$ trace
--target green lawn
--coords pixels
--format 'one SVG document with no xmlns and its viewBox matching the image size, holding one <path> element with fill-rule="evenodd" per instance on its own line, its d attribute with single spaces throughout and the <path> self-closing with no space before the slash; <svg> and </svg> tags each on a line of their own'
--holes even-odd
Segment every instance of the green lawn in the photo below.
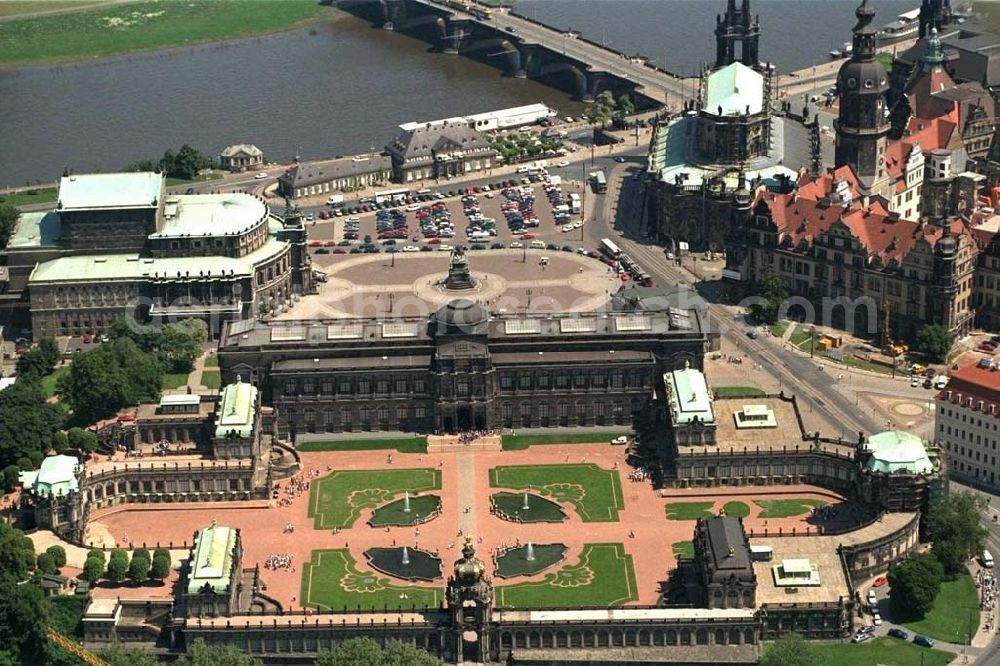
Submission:
<svg viewBox="0 0 1000 666">
<path fill-rule="evenodd" d="M 409 608 L 440 607 L 443 596 L 442 586 L 423 587 L 412 585 L 399 585 L 373 571 L 360 571 L 347 549 L 326 550 L 313 550 L 311 559 L 303 568 L 301 591 L 301 601 L 304 606 L 324 610 L 339 610 L 345 608 L 359 608 L 368 610 Z"/>
<path fill-rule="evenodd" d="M 203 364 L 205 368 L 218 368 L 219 366 L 218 357 L 213 354 L 205 357 L 204 364 Z"/>
<path fill-rule="evenodd" d="M 717 398 L 753 398 L 766 396 L 766 392 L 756 387 L 746 387 L 737 386 L 733 387 L 718 387 L 714 389 L 714 396 Z"/>
<path fill-rule="evenodd" d="M 812 508 L 827 505 L 826 501 L 810 498 L 791 498 L 789 499 L 761 500 L 754 500 L 754 503 L 761 507 L 761 511 L 758 517 L 763 519 L 792 517 L 805 514 L 810 512 Z"/>
<path fill-rule="evenodd" d="M 806 349 L 808 349 L 808 344 L 810 337 L 809 332 L 797 328 L 789 337 L 789 342 L 794 345 L 801 348 L 804 344 Z"/>
<path fill-rule="evenodd" d="M 781 320 L 776 323 L 769 326 L 771 333 L 776 337 L 781 337 L 787 329 L 790 324 L 791 323 L 785 320 Z"/>
<path fill-rule="evenodd" d="M 606 470 L 592 463 L 574 464 L 501 466 L 490 469 L 489 474 L 491 487 L 515 489 L 531 489 L 558 502 L 572 504 L 584 522 L 615 522 L 619 521 L 618 512 L 625 508 L 618 470 Z"/>
<path fill-rule="evenodd" d="M 821 658 L 823 666 L 912 666 L 916 665 L 929 666 L 945 666 L 954 659 L 955 655 L 939 650 L 920 647 L 911 642 L 887 637 L 880 637 L 860 644 L 844 643 L 831 643 L 811 642 L 815 653 Z"/>
<path fill-rule="evenodd" d="M 0 203 L 5 203 L 17 206 L 26 206 L 34 204 L 51 203 L 56 201 L 58 195 L 57 188 L 42 188 L 5 194 L 0 194 Z"/>
<path fill-rule="evenodd" d="M 684 541 L 674 542 L 672 545 L 672 550 L 675 557 L 679 559 L 694 559 L 694 546 L 693 541 L 687 540 L 689 541 Z"/>
<path fill-rule="evenodd" d="M 331 12 L 313 0 L 188 0 L 184 2 L 138 2 L 71 13 L 13 20 L 0 24 L 0 65 L 20 65 L 86 59 L 134 51 L 195 44 L 283 30 L 299 24 L 331 16 Z"/>
<path fill-rule="evenodd" d="M 426 437 L 400 437 L 396 438 L 350 440 L 333 440 L 311 441 L 298 444 L 297 449 L 304 452 L 337 451 L 388 450 L 395 450 L 401 453 L 427 453 Z"/>
<path fill-rule="evenodd" d="M 189 373 L 164 373 L 162 377 L 161 386 L 163 390 L 176 389 L 186 385 L 189 377 Z"/>
<path fill-rule="evenodd" d="M 750 509 L 748 505 L 740 501 L 730 501 L 725 504 L 723 508 L 725 515 L 737 517 L 747 517 L 750 513 Z"/>
<path fill-rule="evenodd" d="M 210 171 L 210 172 L 199 174 L 194 179 L 188 179 L 172 177 L 166 178 L 166 185 L 169 187 L 184 185 L 192 183 L 199 183 L 217 180 L 221 180 L 223 177 L 223 173 L 216 171 Z"/>
<path fill-rule="evenodd" d="M 628 434 L 624 432 L 591 432 L 589 433 L 530 435 L 501 435 L 502 449 L 508 451 L 523 450 L 535 445 L 545 445 L 591 443 L 608 443 L 619 436 Z"/>
<path fill-rule="evenodd" d="M 696 520 L 700 518 L 709 518 L 713 516 L 712 508 L 716 502 L 708 501 L 706 502 L 678 502 L 667 504 L 665 507 L 666 518 L 669 520 Z"/>
<path fill-rule="evenodd" d="M 335 527 L 350 527 L 357 519 L 363 509 L 379 506 L 403 494 L 407 489 L 411 494 L 441 488 L 441 471 L 436 469 L 418 468 L 410 469 L 334 471 L 311 484 L 308 515 L 314 518 L 314 528 L 319 529 L 331 529 Z"/>
<path fill-rule="evenodd" d="M 221 373 L 218 371 L 206 370 L 201 373 L 201 384 L 210 389 L 214 389 L 218 390 L 221 386 Z"/>
<path fill-rule="evenodd" d="M 502 607 L 538 608 L 577 606 L 597 606 L 606 607 L 618 605 L 638 599 L 633 562 L 621 543 L 584 544 L 579 562 L 562 567 L 557 571 L 546 575 L 541 581 L 496 587 L 496 604 Z"/>
<path fill-rule="evenodd" d="M 905 627 L 916 633 L 920 633 L 935 639 L 960 644 L 964 642 L 971 625 L 973 636 L 978 629 L 980 616 L 978 610 L 979 604 L 977 590 L 970 575 L 965 574 L 952 581 L 944 582 L 931 610 L 919 621 L 903 623 Z"/>
<path fill-rule="evenodd" d="M 70 371 L 70 366 L 66 365 L 55 368 L 52 372 L 41 380 L 41 386 L 47 398 L 55 395 L 56 390 L 59 379 Z"/>
</svg>

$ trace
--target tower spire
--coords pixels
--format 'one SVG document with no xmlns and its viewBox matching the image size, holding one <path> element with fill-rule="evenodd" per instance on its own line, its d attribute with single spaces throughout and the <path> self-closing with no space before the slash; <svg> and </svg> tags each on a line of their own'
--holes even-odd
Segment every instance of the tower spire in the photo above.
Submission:
<svg viewBox="0 0 1000 666">
<path fill-rule="evenodd" d="M 939 37 L 937 28 L 932 28 L 928 40 L 928 48 L 922 60 L 923 64 L 922 71 L 926 73 L 940 68 L 944 64 L 944 59 L 941 41 Z"/>
</svg>

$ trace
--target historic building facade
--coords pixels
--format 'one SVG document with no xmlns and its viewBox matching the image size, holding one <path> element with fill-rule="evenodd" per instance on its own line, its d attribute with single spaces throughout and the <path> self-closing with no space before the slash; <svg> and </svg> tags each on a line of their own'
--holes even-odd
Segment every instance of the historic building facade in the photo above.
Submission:
<svg viewBox="0 0 1000 666">
<path fill-rule="evenodd" d="M 431 318 L 368 319 L 304 322 L 237 323 L 226 328 L 218 352 L 224 380 L 240 375 L 263 388 L 265 401 L 277 409 L 279 433 L 399 430 L 423 432 L 452 432 L 472 429 L 624 424 L 651 405 L 665 370 L 700 365 L 707 340 L 696 312 L 591 313 L 527 316 L 494 314 L 469 300 L 456 300 L 439 309 Z"/>
<path fill-rule="evenodd" d="M 935 438 L 949 456 L 951 476 L 963 481 L 990 488 L 1000 487 L 1000 469 L 997 449 L 1000 444 L 1000 368 L 987 358 L 981 362 L 953 372 L 947 386 L 936 395 Z"/>
<path fill-rule="evenodd" d="M 464 174 L 491 169 L 496 163 L 497 151 L 491 147 L 482 133 L 471 127 L 464 121 L 443 120 L 403 127 L 386 148 L 391 161 L 393 180 L 404 184 L 418 180 L 450 178 Z"/>
<path fill-rule="evenodd" d="M 11 277 L 10 289 L 4 296 L 8 306 L 29 315 L 35 338 L 63 335 L 97 335 L 105 332 L 118 317 L 163 321 L 193 317 L 205 319 L 216 333 L 222 322 L 283 310 L 295 295 L 313 291 L 311 260 L 301 217 L 294 208 L 287 208 L 284 219 L 273 214 L 263 199 L 247 194 L 167 195 L 164 175 L 151 173 L 68 175 L 61 182 L 55 211 L 23 214 L 2 257 L 7 262 Z"/>
</svg>

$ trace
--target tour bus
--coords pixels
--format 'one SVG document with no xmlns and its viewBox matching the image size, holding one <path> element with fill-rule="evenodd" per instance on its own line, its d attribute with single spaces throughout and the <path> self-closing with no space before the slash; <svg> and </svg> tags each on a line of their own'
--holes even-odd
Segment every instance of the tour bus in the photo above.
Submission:
<svg viewBox="0 0 1000 666">
<path fill-rule="evenodd" d="M 376 203 L 392 202 L 397 203 L 405 199 L 409 195 L 410 190 L 406 188 L 399 188 L 376 193 L 374 198 Z"/>
<path fill-rule="evenodd" d="M 570 208 L 571 206 L 572 213 L 577 214 L 581 212 L 582 207 L 580 194 L 575 192 L 569 194 Z"/>
<path fill-rule="evenodd" d="M 989 568 L 993 568 L 994 564 L 994 560 L 992 554 L 987 550 L 983 550 L 981 557 L 981 562 L 984 567 Z"/>
<path fill-rule="evenodd" d="M 610 238 L 601 239 L 599 248 L 601 252 L 611 259 L 617 259 L 621 253 L 620 249 Z"/>
<path fill-rule="evenodd" d="M 605 175 L 603 171 L 595 171 L 590 174 L 591 178 L 591 183 L 594 193 L 607 193 L 607 183 Z"/>
</svg>

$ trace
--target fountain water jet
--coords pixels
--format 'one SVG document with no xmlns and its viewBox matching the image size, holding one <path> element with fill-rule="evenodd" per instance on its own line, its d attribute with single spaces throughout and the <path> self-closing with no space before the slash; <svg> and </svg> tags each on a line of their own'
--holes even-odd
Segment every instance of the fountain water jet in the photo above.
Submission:
<svg viewBox="0 0 1000 666">
<path fill-rule="evenodd" d="M 526 547 L 526 552 L 525 559 L 528 561 L 534 561 L 535 557 L 533 543 L 529 541 Z"/>
<path fill-rule="evenodd" d="M 524 510 L 528 510 L 529 508 L 529 497 L 527 492 L 526 491 L 523 495 L 523 500 L 522 509 Z"/>
<path fill-rule="evenodd" d="M 402 552 L 401 562 L 404 566 L 410 564 L 410 561 L 408 547 L 404 546 Z"/>
<path fill-rule="evenodd" d="M 410 513 L 411 509 L 410 504 L 410 497 L 408 491 L 404 491 L 404 500 L 403 513 Z"/>
</svg>

